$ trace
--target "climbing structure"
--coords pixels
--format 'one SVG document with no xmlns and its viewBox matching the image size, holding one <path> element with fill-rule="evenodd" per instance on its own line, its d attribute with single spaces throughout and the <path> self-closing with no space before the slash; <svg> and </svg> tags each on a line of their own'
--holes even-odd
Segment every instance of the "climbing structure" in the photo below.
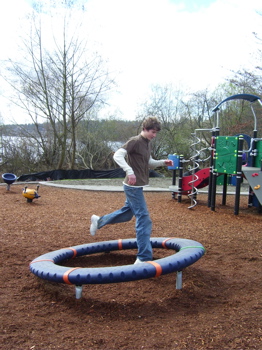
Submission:
<svg viewBox="0 0 262 350">
<path fill-rule="evenodd" d="M 196 129 L 194 135 L 199 131 L 207 131 L 211 132 L 210 157 L 210 168 L 199 169 L 199 155 L 202 150 L 198 151 L 196 149 L 195 155 L 191 159 L 197 166 L 193 166 L 192 175 L 188 176 L 183 175 L 183 164 L 186 162 L 182 156 L 172 155 L 168 157 L 174 161 L 174 166 L 168 168 L 173 170 L 173 181 L 170 189 L 173 193 L 173 198 L 177 195 L 180 202 L 183 194 L 190 196 L 194 201 L 189 208 L 193 208 L 197 203 L 196 201 L 197 189 L 209 185 L 208 194 L 208 205 L 214 212 L 216 201 L 216 189 L 218 176 L 223 176 L 223 189 L 222 204 L 226 205 L 226 200 L 228 177 L 233 177 L 236 183 L 235 198 L 235 208 L 234 212 L 237 216 L 239 212 L 240 190 L 244 175 L 250 186 L 248 205 L 258 207 L 261 212 L 262 208 L 262 139 L 257 137 L 257 119 L 252 104 L 257 101 L 262 105 L 260 97 L 248 94 L 239 94 L 228 97 L 216 106 L 213 110 L 216 114 L 214 121 L 214 125 L 212 129 Z M 240 99 L 249 101 L 254 118 L 254 128 L 252 137 L 247 135 L 223 136 L 219 136 L 219 110 L 221 105 L 226 101 Z M 248 145 L 248 150 L 243 150 L 244 140 L 246 140 Z M 176 171 L 179 170 L 178 183 L 176 187 Z"/>
</svg>

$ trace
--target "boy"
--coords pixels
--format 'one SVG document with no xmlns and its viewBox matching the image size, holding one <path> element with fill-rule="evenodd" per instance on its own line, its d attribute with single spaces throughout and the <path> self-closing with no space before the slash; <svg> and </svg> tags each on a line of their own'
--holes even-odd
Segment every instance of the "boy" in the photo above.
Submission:
<svg viewBox="0 0 262 350">
<path fill-rule="evenodd" d="M 147 261 L 151 261 L 153 258 L 152 247 L 150 241 L 150 237 L 152 229 L 152 222 L 147 207 L 143 192 L 143 187 L 148 185 L 149 181 L 149 170 L 161 166 L 172 166 L 173 162 L 170 160 L 153 160 L 151 156 L 151 140 L 153 140 L 161 129 L 161 125 L 157 118 L 153 117 L 149 117 L 144 120 L 140 134 L 131 138 L 119 149 L 115 153 L 113 158 L 118 165 L 127 173 L 123 183 L 126 200 L 124 206 L 120 209 L 112 213 L 100 217 L 96 215 L 92 215 L 91 219 L 90 234 L 95 235 L 96 231 L 105 225 L 130 221 L 134 215 L 136 219 L 136 234 L 138 250 L 137 257 L 135 264 Z"/>
</svg>

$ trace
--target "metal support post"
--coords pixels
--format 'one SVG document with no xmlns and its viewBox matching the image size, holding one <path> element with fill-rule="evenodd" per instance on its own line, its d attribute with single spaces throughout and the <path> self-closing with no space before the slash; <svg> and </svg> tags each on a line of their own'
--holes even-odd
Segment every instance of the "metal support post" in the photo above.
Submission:
<svg viewBox="0 0 262 350">
<path fill-rule="evenodd" d="M 183 157 L 181 154 L 179 157 L 179 171 L 178 188 L 178 202 L 181 202 L 182 200 L 182 186 L 183 170 Z"/>
<path fill-rule="evenodd" d="M 242 172 L 242 167 L 243 149 L 243 143 L 244 139 L 242 135 L 238 137 L 238 147 L 237 158 L 238 156 L 237 163 L 237 169 L 236 174 L 237 172 L 236 179 L 236 188 L 235 203 L 235 207 L 234 214 L 237 215 L 238 215 L 239 211 L 240 193 L 241 188 Z"/>
<path fill-rule="evenodd" d="M 77 299 L 81 299 L 82 295 L 82 285 L 78 286 L 76 284 L 75 289 L 76 300 Z"/>
<path fill-rule="evenodd" d="M 176 289 L 182 289 L 182 271 L 177 271 L 176 282 Z"/>
</svg>

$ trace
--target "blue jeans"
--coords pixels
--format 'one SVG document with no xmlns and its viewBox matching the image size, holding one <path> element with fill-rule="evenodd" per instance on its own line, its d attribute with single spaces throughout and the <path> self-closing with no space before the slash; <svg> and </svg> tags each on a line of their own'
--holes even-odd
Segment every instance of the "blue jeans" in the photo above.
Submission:
<svg viewBox="0 0 262 350">
<path fill-rule="evenodd" d="M 98 229 L 99 229 L 108 224 L 113 224 L 126 222 L 131 220 L 134 215 L 136 219 L 136 236 L 137 240 L 138 252 L 137 257 L 142 261 L 149 261 L 153 260 L 152 245 L 151 247 L 150 237 L 152 229 L 152 222 L 150 218 L 145 199 L 142 187 L 132 187 L 124 185 L 124 191 L 126 196 L 126 200 L 124 206 L 120 209 L 112 213 L 102 216 L 98 221 Z"/>
</svg>

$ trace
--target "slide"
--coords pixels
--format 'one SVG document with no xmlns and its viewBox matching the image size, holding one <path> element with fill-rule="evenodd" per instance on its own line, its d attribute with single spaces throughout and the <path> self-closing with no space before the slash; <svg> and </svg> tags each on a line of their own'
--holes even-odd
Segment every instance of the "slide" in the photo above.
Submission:
<svg viewBox="0 0 262 350">
<path fill-rule="evenodd" d="M 242 169 L 242 171 L 245 177 L 253 191 L 257 198 L 260 204 L 262 205 L 262 172 L 260 168 L 254 167 L 243 166 Z"/>
<path fill-rule="evenodd" d="M 183 176 L 182 181 L 182 192 L 188 192 L 188 193 L 192 191 L 192 181 L 194 180 L 193 186 L 198 189 L 205 187 L 209 184 L 209 180 L 210 168 L 205 168 L 200 170 L 199 170 L 193 175 Z M 174 192 L 178 192 L 178 186 L 170 186 L 169 189 Z"/>
</svg>

